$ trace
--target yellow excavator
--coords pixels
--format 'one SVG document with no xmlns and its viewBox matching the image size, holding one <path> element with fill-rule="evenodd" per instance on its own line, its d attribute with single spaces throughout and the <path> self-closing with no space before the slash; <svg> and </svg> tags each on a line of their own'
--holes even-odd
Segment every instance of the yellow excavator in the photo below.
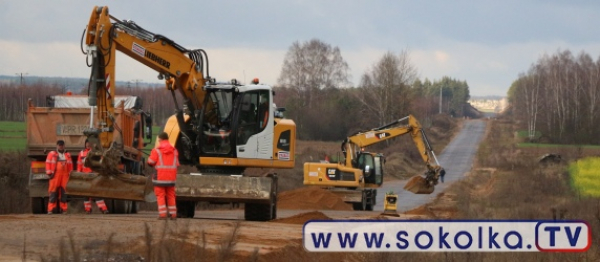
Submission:
<svg viewBox="0 0 600 262">
<path fill-rule="evenodd" d="M 364 151 L 365 147 L 407 134 L 411 136 L 427 168 L 423 176 L 414 176 L 409 180 L 404 189 L 416 194 L 431 194 L 440 177 L 444 179 L 445 171 L 439 164 L 427 137 L 420 124 L 414 116 L 410 115 L 377 128 L 353 134 L 344 140 L 341 147 L 343 157 L 338 158 L 338 163 L 330 163 L 326 161 L 319 163 L 304 163 L 304 185 L 323 187 L 341 196 L 345 202 L 353 204 L 354 210 L 372 210 L 376 203 L 377 189 L 383 184 L 385 158 L 383 154 Z"/>
<path fill-rule="evenodd" d="M 87 27 L 84 33 L 88 66 L 92 69 L 89 92 L 89 105 L 97 108 L 95 126 L 84 131 L 93 148 L 85 160 L 86 166 L 90 166 L 94 172 L 90 174 L 73 172 L 67 186 L 67 194 L 118 199 L 125 197 L 137 201 L 149 200 L 153 194 L 147 177 L 124 172 L 118 167 L 127 158 L 123 149 L 123 133 L 127 131 L 118 126 L 114 120 L 115 74 L 116 50 L 156 71 L 159 78 L 165 80 L 166 90 L 171 93 L 177 113 L 167 120 L 163 130 L 169 134 L 169 142 L 178 149 L 180 163 L 197 167 L 198 173 L 178 174 L 176 185 L 178 213 L 179 217 L 193 217 L 196 203 L 200 201 L 245 203 L 245 220 L 263 221 L 275 219 L 276 213 L 277 176 L 273 173 L 263 177 L 246 177 L 243 171 L 248 167 L 271 168 L 293 168 L 296 130 L 295 122 L 283 118 L 284 108 L 274 107 L 272 87 L 260 84 L 257 78 L 250 85 L 243 85 L 235 80 L 220 84 L 209 76 L 208 56 L 203 49 L 186 49 L 165 36 L 147 31 L 132 21 L 118 19 L 110 15 L 108 7 L 96 6 L 93 10 Z M 184 101 L 178 101 L 176 92 L 180 93 Z"/>
</svg>

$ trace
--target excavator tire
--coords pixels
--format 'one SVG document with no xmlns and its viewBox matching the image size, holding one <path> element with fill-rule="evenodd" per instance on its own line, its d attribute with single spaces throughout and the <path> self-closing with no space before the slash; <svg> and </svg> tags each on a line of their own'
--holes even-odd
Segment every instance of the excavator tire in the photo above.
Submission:
<svg viewBox="0 0 600 262">
<path fill-rule="evenodd" d="M 276 200 L 272 200 L 272 202 L 268 204 L 246 203 L 244 206 L 244 214 L 245 220 L 250 221 L 268 221 L 272 220 L 276 218 L 276 211 L 277 207 Z"/>
<path fill-rule="evenodd" d="M 415 194 L 431 194 L 434 190 L 434 186 L 429 185 L 429 184 L 426 179 L 422 177 L 417 175 L 418 176 L 413 176 L 407 183 L 404 187 L 404 189 L 411 192 Z"/>
<path fill-rule="evenodd" d="M 362 192 L 362 197 L 361 202 L 357 203 L 353 203 L 353 210 L 360 211 L 367 210 L 367 196 L 365 191 Z"/>
<path fill-rule="evenodd" d="M 195 215 L 196 202 L 194 201 L 176 201 L 177 213 L 177 217 L 180 218 L 193 218 Z"/>
</svg>

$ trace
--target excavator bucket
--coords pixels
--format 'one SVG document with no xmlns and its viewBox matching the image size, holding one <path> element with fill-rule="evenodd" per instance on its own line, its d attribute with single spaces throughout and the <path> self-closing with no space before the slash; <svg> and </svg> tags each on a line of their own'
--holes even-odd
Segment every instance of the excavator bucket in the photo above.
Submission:
<svg viewBox="0 0 600 262">
<path fill-rule="evenodd" d="M 413 176 L 407 183 L 404 187 L 404 189 L 411 192 L 415 194 L 431 194 L 434 190 L 434 186 L 429 183 L 426 179 L 421 176 L 417 175 L 418 176 Z"/>
<path fill-rule="evenodd" d="M 66 188 L 66 192 L 68 195 L 89 197 L 108 198 L 152 202 L 155 200 L 151 179 L 144 176 L 130 174 L 102 175 L 98 173 L 85 173 L 73 171 L 70 175 Z"/>
</svg>

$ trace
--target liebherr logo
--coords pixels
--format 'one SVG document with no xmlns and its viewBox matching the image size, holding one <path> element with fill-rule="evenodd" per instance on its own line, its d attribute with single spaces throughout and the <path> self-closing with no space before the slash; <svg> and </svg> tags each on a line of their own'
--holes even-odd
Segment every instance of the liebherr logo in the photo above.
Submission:
<svg viewBox="0 0 600 262">
<path fill-rule="evenodd" d="M 170 62 L 147 50 L 142 46 L 134 42 L 132 46 L 132 51 L 137 54 L 141 56 L 145 57 L 151 60 L 168 69 L 170 69 Z"/>
<path fill-rule="evenodd" d="M 145 50 L 145 57 L 146 57 L 155 62 L 168 69 L 170 69 L 170 62 L 162 58 L 147 50 Z"/>
</svg>

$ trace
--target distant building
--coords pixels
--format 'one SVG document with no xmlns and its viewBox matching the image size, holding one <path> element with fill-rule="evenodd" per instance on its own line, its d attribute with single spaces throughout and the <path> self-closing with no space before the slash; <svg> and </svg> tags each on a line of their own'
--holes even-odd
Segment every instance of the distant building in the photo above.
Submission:
<svg viewBox="0 0 600 262">
<path fill-rule="evenodd" d="M 503 111 L 508 106 L 508 102 L 506 98 L 504 97 L 502 98 L 493 99 L 487 98 L 473 98 L 468 101 L 471 105 L 481 111 L 486 112 L 494 112 L 498 113 Z"/>
</svg>

